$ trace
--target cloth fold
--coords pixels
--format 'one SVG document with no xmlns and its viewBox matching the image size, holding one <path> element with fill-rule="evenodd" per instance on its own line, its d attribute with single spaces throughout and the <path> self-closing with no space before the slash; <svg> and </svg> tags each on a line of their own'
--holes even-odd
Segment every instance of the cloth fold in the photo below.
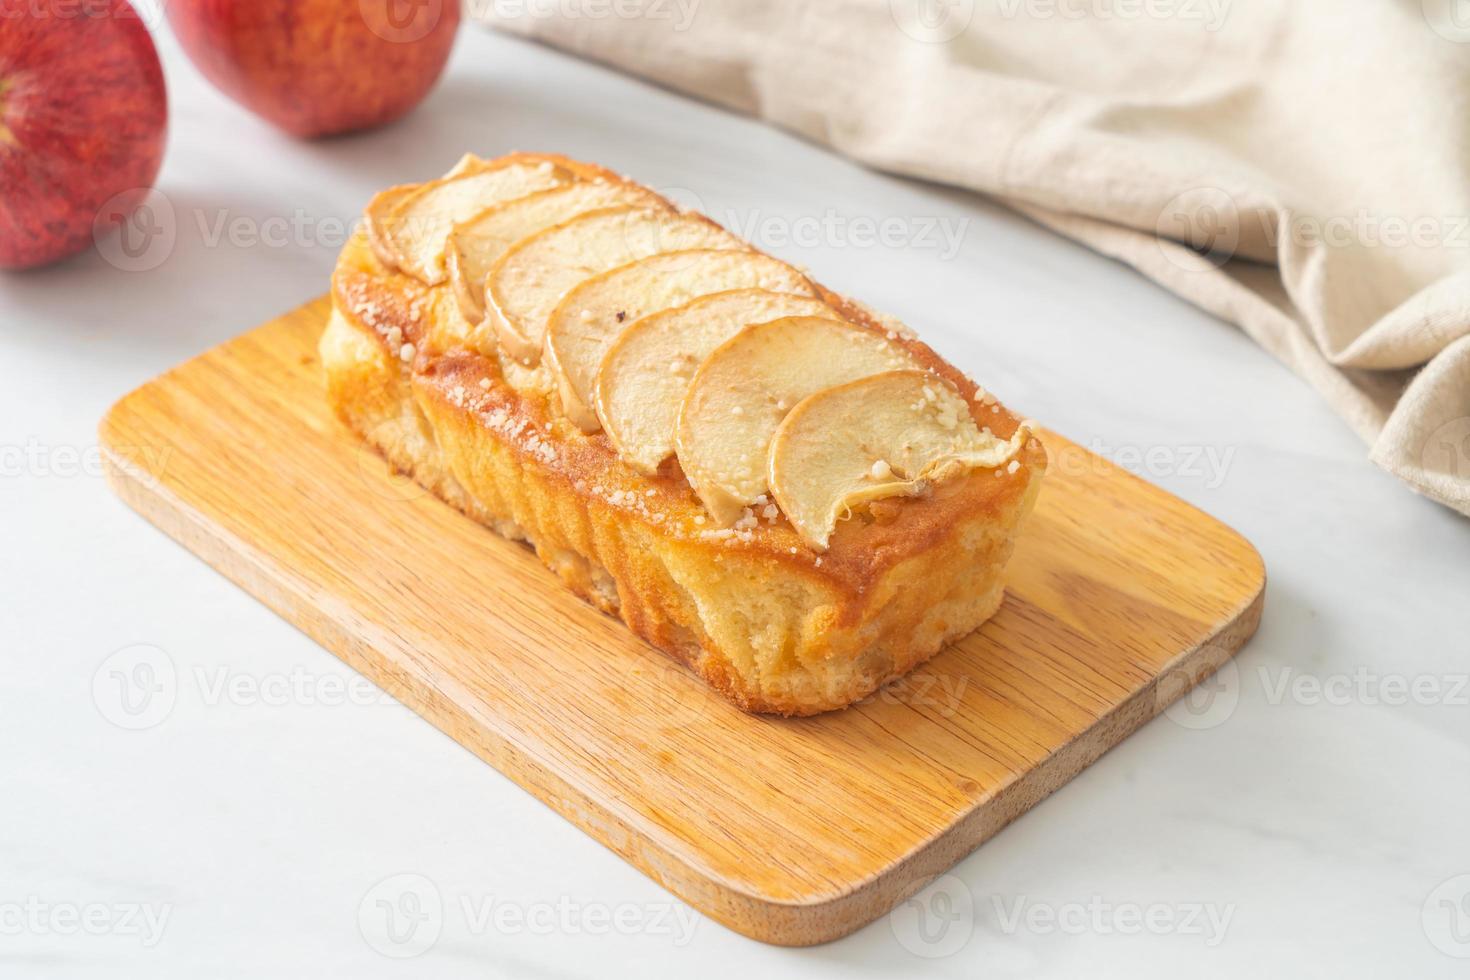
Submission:
<svg viewBox="0 0 1470 980">
<path fill-rule="evenodd" d="M 497 0 L 477 12 L 494 27 L 536 39 L 782 126 L 882 170 L 980 191 L 1139 271 L 1198 306 L 1233 323 L 1314 386 L 1370 447 L 1370 459 L 1420 492 L 1470 515 L 1470 23 L 1453 0 L 740 0 Z"/>
</svg>

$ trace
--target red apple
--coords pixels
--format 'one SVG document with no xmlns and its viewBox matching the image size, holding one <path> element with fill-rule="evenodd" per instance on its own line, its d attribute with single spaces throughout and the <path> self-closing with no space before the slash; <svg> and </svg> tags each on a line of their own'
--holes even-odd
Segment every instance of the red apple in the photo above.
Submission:
<svg viewBox="0 0 1470 980">
<path fill-rule="evenodd" d="M 126 0 L 89 0 L 68 4 L 37 3 L 33 0 L 0 0 L 0 268 L 24 268 L 51 262 L 85 249 L 93 239 L 94 225 L 103 206 L 121 193 L 139 191 L 128 198 L 136 201 L 155 178 L 161 164 L 167 128 L 167 96 L 159 59 L 146 27 Z"/>
<path fill-rule="evenodd" d="M 293 135 L 313 137 L 371 127 L 394 120 L 415 107 L 435 84 L 448 58 L 461 17 L 459 0 L 168 0 L 168 18 L 182 46 L 203 74 L 229 96 Z"/>
</svg>

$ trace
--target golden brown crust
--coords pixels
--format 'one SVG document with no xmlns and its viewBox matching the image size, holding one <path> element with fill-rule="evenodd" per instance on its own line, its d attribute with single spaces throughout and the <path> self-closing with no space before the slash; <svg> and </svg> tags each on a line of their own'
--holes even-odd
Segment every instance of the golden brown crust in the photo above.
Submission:
<svg viewBox="0 0 1470 980">
<path fill-rule="evenodd" d="M 322 343 L 331 399 L 340 417 L 393 463 L 455 506 L 511 537 L 526 538 L 566 584 L 602 609 L 619 615 L 636 634 L 689 664 L 710 684 L 747 710 L 805 715 L 847 705 L 910 669 L 989 617 L 1000 604 L 1002 571 L 1045 468 L 1046 455 L 1038 440 L 1029 441 L 1012 470 L 978 471 L 944 482 L 922 497 L 882 502 L 840 525 L 825 554 L 809 548 L 782 517 L 739 532 L 715 529 L 672 459 L 652 478 L 624 465 L 604 434 L 585 435 L 536 392 L 519 392 L 505 380 L 498 359 L 433 339 L 438 323 L 452 314 L 454 299 L 446 286 L 431 288 L 384 267 L 361 234 L 344 251 L 333 280 L 334 320 Z M 980 401 L 974 383 L 919 341 L 901 333 L 896 338 L 966 395 L 977 423 L 1007 438 L 1021 421 L 992 401 Z M 823 299 L 866 329 L 891 333 L 897 329 L 856 303 L 820 287 Z M 555 157 L 559 164 L 606 177 L 606 171 Z"/>
</svg>

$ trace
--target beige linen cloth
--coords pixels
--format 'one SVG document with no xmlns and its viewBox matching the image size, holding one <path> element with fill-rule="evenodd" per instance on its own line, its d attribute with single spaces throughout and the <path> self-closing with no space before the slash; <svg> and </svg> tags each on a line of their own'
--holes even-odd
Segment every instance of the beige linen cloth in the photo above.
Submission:
<svg viewBox="0 0 1470 980">
<path fill-rule="evenodd" d="M 476 12 L 488 22 L 786 127 L 874 167 L 980 191 L 1141 272 L 1206 310 L 1234 323 L 1315 387 L 1369 445 L 1372 460 L 1427 496 L 1470 515 L 1470 0 L 482 0 Z"/>
</svg>

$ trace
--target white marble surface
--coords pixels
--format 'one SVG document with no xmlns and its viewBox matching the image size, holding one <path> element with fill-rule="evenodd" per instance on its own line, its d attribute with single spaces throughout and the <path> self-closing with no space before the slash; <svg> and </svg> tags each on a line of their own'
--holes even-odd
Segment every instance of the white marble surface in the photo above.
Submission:
<svg viewBox="0 0 1470 980">
<path fill-rule="evenodd" d="M 870 173 L 790 137 L 532 46 L 467 30 L 445 84 L 409 122 L 376 134 L 317 144 L 290 143 L 212 92 L 162 37 L 174 104 L 172 143 L 161 183 L 177 215 L 177 245 L 155 270 L 124 273 L 95 254 L 40 273 L 0 278 L 0 442 L 4 525 L 0 615 L 0 974 L 7 977 L 792 976 L 1124 976 L 1463 977 L 1469 965 L 1470 906 L 1470 752 L 1470 523 L 1418 498 L 1369 465 L 1360 446 L 1305 387 L 1234 330 L 1187 307 L 1123 268 L 971 198 Z M 943 352 L 1039 420 L 1114 453 L 1154 449 L 1149 476 L 1241 530 L 1260 547 L 1272 576 L 1264 625 L 1201 728 L 1158 719 L 960 865 L 925 906 L 932 944 L 919 939 L 916 907 L 822 948 L 789 951 L 756 944 L 703 919 L 412 714 L 371 694 L 343 665 L 113 500 L 96 471 L 94 424 L 114 399 L 162 370 L 322 291 L 345 223 L 375 188 L 443 170 L 464 149 L 550 148 L 607 162 L 658 186 L 696 189 L 705 207 L 832 284 L 903 316 Z M 422 875 L 443 901 L 441 916 L 396 946 L 378 902 L 419 881 Z M 137 654 L 177 680 L 141 717 L 123 713 L 115 672 Z M 865 244 L 862 221 L 891 218 L 905 243 Z M 922 235 L 929 218 L 960 235 L 954 255 Z M 781 232 L 816 228 L 815 242 L 782 244 Z M 283 230 L 285 240 L 255 244 L 247 234 Z"/>
</svg>

